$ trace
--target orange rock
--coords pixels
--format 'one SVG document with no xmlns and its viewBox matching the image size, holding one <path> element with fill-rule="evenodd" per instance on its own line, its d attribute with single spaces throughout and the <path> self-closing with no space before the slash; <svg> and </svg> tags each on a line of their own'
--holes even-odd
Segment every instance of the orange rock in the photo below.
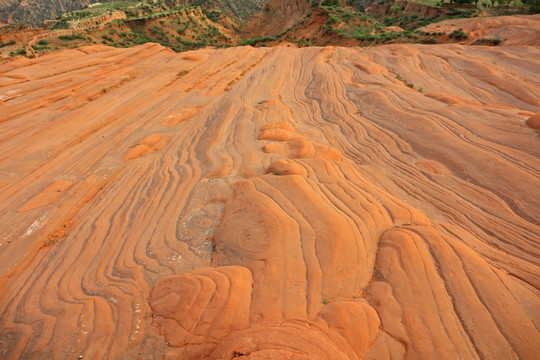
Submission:
<svg viewBox="0 0 540 360">
<path fill-rule="evenodd" d="M 310 360 L 354 360 L 358 358 L 344 338 L 334 331 L 316 323 L 295 320 L 289 321 L 264 322 L 232 334 L 221 343 L 213 352 L 209 359 L 231 360 L 241 357 L 248 359 L 263 359 L 274 360 L 287 359 Z"/>
<path fill-rule="evenodd" d="M 198 108 L 185 108 L 174 112 L 170 114 L 160 122 L 160 126 L 171 127 L 176 126 L 182 122 L 186 121 L 192 118 L 198 112 Z"/>
<path fill-rule="evenodd" d="M 296 132 L 294 128 L 290 123 L 282 121 L 275 121 L 277 122 L 272 122 L 267 124 L 262 127 L 261 128 L 261 132 L 263 132 L 269 130 L 281 129 L 292 133 Z M 273 103 L 279 106 L 279 102 L 275 100 L 271 101 L 266 102 L 268 103 Z"/>
<path fill-rule="evenodd" d="M 203 59 L 199 56 L 195 56 L 197 55 L 189 54 L 191 55 L 187 55 L 183 57 L 184 60 L 195 61 L 200 61 Z"/>
<path fill-rule="evenodd" d="M 168 141 L 168 139 L 159 134 L 152 134 L 142 140 L 140 144 L 133 146 L 123 158 L 124 162 L 125 161 L 137 158 L 154 151 L 161 151 Z"/>
<path fill-rule="evenodd" d="M 426 96 L 435 99 L 436 99 L 449 105 L 458 105 L 462 104 L 481 105 L 479 102 L 468 99 L 462 98 L 460 97 L 443 94 L 435 93 L 428 93 L 424 95 Z"/>
<path fill-rule="evenodd" d="M 304 167 L 297 163 L 291 160 L 280 159 L 272 163 L 267 170 L 267 173 L 278 175 L 298 175 L 305 176 L 307 175 L 307 171 Z"/>
<path fill-rule="evenodd" d="M 60 195 L 72 186 L 73 182 L 65 180 L 56 180 L 37 195 L 35 196 L 18 209 L 17 212 L 23 212 L 27 211 L 44 206 L 52 204 Z"/>
<path fill-rule="evenodd" d="M 420 170 L 426 173 L 431 174 L 442 175 L 440 174 L 448 175 L 451 173 L 445 166 L 435 161 L 427 159 L 422 159 L 417 161 L 416 160 L 415 164 Z"/>
<path fill-rule="evenodd" d="M 526 120 L 526 124 L 531 128 L 536 129 L 540 129 L 540 112 L 533 115 L 529 118 Z"/>
<path fill-rule="evenodd" d="M 155 43 L 131 48 L 92 47 L 53 52 L 36 60 L 20 59 L 1 64 L 0 127 L 0 353 L 9 359 L 79 357 L 91 359 L 142 358 L 196 359 L 204 358 L 421 359 L 536 359 L 540 357 L 539 151 L 537 138 L 519 120 L 538 113 L 537 49 L 533 46 L 495 46 L 391 44 L 364 48 L 251 48 L 209 49 L 177 54 Z M 517 26 L 536 23 L 539 15 L 500 20 L 493 31 L 525 33 L 524 42 L 535 30 Z M 175 77 L 191 56 L 197 57 L 188 76 Z M 404 87 L 397 74 L 429 95 Z M 116 86 L 126 76 L 131 80 L 126 85 Z"/>
<path fill-rule="evenodd" d="M 321 312 L 321 316 L 327 323 L 329 327 L 335 330 L 344 337 L 354 350 L 359 359 L 363 358 L 366 353 L 374 343 L 378 336 L 380 331 L 379 329 L 381 324 L 376 311 L 366 302 L 356 302 L 348 301 L 346 302 L 332 302 L 325 305 Z"/>
<path fill-rule="evenodd" d="M 262 140 L 281 141 L 285 141 L 303 138 L 287 130 L 278 128 L 276 129 L 271 129 L 263 130 L 257 139 Z"/>
<path fill-rule="evenodd" d="M 235 330 L 241 329 L 248 326 L 252 286 L 252 279 L 250 271 L 244 267 L 234 266 L 213 268 L 204 268 L 183 274 L 166 277 L 159 280 L 154 287 L 151 296 L 150 304 L 167 342 L 173 346 L 181 348 L 186 347 L 185 351 L 193 357 L 196 353 L 201 356 L 208 356 L 215 344 Z"/>
<path fill-rule="evenodd" d="M 124 162 L 125 161 L 137 158 L 142 156 L 153 151 L 146 145 L 142 144 L 138 144 L 138 145 L 133 146 L 123 158 Z"/>
</svg>

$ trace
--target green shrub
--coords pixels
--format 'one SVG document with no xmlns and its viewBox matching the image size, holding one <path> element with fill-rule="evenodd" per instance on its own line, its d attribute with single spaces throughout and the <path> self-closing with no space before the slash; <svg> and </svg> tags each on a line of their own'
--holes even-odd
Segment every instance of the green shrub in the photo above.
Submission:
<svg viewBox="0 0 540 360">
<path fill-rule="evenodd" d="M 9 41 L 5 43 L 0 44 L 0 48 L 7 47 L 5 46 L 13 45 L 17 42 L 16 41 L 12 39 L 12 40 Z"/>
<path fill-rule="evenodd" d="M 40 39 L 37 43 L 37 45 L 48 45 L 48 41 L 44 39 Z"/>
<path fill-rule="evenodd" d="M 183 77 L 185 75 L 189 73 L 189 70 L 188 69 L 184 69 L 184 70 L 179 71 L 176 76 L 177 76 L 177 78 Z"/>
<path fill-rule="evenodd" d="M 467 39 L 468 37 L 468 36 L 464 31 L 463 33 L 463 29 L 459 28 L 461 29 L 455 30 L 449 34 L 449 38 L 454 38 L 459 41 L 460 40 Z"/>
<path fill-rule="evenodd" d="M 522 0 L 524 4 L 528 6 L 529 8 L 529 12 L 534 14 L 535 13 L 540 13 L 540 0 Z"/>
<path fill-rule="evenodd" d="M 238 46 L 245 46 L 249 45 L 251 46 L 255 45 L 260 42 L 273 41 L 279 40 L 277 38 L 271 37 L 254 37 L 256 38 L 248 39 L 247 39 L 238 44 Z"/>
<path fill-rule="evenodd" d="M 220 17 L 222 13 L 218 10 L 208 10 L 204 9 L 203 12 L 210 21 L 216 22 Z"/>
<path fill-rule="evenodd" d="M 339 1 L 340 0 L 324 0 L 321 5 L 324 6 L 330 7 L 339 6 L 341 5 Z"/>
<path fill-rule="evenodd" d="M 25 48 L 21 48 L 15 51 L 10 52 L 9 55 L 11 57 L 19 55 L 26 55 L 27 53 Z"/>
<path fill-rule="evenodd" d="M 398 5 L 394 5 L 390 7 L 389 11 L 394 14 L 394 15 L 398 13 L 403 9 L 400 8 L 402 7 Z"/>
<path fill-rule="evenodd" d="M 36 51 L 40 51 L 49 50 L 50 48 L 49 46 L 45 45 L 32 45 L 32 48 Z"/>
<path fill-rule="evenodd" d="M 80 34 L 73 34 L 71 35 L 60 35 L 58 38 L 61 40 L 74 40 L 78 39 L 82 40 L 86 40 L 86 38 L 84 35 Z"/>
</svg>

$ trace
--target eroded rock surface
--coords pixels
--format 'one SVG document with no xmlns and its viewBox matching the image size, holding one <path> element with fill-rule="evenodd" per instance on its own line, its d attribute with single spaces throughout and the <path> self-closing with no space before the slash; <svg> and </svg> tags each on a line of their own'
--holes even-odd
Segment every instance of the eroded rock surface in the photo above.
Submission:
<svg viewBox="0 0 540 360">
<path fill-rule="evenodd" d="M 0 328 L 0 358 L 83 358 L 278 359 L 459 359 L 540 358 L 540 169 L 540 150 L 535 120 L 540 110 L 539 48 L 532 46 L 485 47 L 456 45 L 393 45 L 370 48 L 237 48 L 176 54 L 158 45 L 150 44 L 130 49 L 84 48 L 4 64 L 0 68 Z"/>
</svg>

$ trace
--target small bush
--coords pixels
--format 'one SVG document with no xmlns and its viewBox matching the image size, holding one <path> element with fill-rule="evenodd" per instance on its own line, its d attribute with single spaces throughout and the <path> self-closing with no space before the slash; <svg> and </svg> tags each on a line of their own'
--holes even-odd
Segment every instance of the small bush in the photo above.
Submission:
<svg viewBox="0 0 540 360">
<path fill-rule="evenodd" d="M 409 83 L 408 80 L 405 79 L 400 76 L 400 74 L 398 74 L 394 77 L 398 80 L 402 82 L 408 87 L 414 89 L 414 85 L 413 83 Z"/>
<path fill-rule="evenodd" d="M 37 43 L 37 45 L 48 45 L 48 41 L 44 39 L 40 39 Z"/>
<path fill-rule="evenodd" d="M 189 70 L 185 69 L 180 71 L 179 71 L 176 76 L 177 76 L 177 78 L 183 77 L 185 75 L 189 73 Z"/>
<path fill-rule="evenodd" d="M 32 48 L 36 51 L 43 51 L 48 50 L 50 49 L 48 45 L 32 45 Z"/>
<path fill-rule="evenodd" d="M 25 55 L 27 54 L 26 49 L 22 48 L 19 49 L 15 51 L 10 52 L 10 57 L 13 57 L 19 55 Z"/>
<path fill-rule="evenodd" d="M 468 36 L 464 31 L 463 33 L 463 29 L 457 29 L 459 30 L 454 30 L 453 32 L 449 34 L 449 38 L 454 38 L 459 41 L 460 40 L 467 39 L 468 37 Z"/>
<path fill-rule="evenodd" d="M 254 38 L 245 40 L 238 44 L 238 46 L 244 46 L 248 45 L 252 46 L 255 45 L 260 42 L 272 41 L 276 41 L 277 39 L 278 38 L 270 37 L 256 37 Z"/>
<path fill-rule="evenodd" d="M 5 46 L 13 45 L 17 42 L 16 41 L 12 39 L 12 40 L 9 41 L 5 43 L 0 44 L 0 48 L 7 47 Z"/>
<path fill-rule="evenodd" d="M 61 40 L 75 40 L 79 39 L 80 40 L 86 40 L 86 38 L 84 35 L 80 34 L 74 34 L 70 35 L 61 35 L 57 37 Z"/>
<path fill-rule="evenodd" d="M 332 7 L 336 6 L 340 6 L 340 4 L 339 0 L 324 0 L 321 5 L 323 6 Z"/>
</svg>

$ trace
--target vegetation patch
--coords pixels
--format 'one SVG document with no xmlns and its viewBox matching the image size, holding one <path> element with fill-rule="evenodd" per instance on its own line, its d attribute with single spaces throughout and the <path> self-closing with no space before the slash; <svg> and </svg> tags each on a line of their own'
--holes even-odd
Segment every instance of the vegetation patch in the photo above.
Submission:
<svg viewBox="0 0 540 360">
<path fill-rule="evenodd" d="M 414 89 L 414 84 L 405 79 L 404 79 L 399 75 L 401 74 L 397 74 L 396 77 L 396 79 L 401 81 L 408 87 L 412 89 Z M 420 88 L 419 91 L 422 92 L 423 92 L 423 88 Z"/>
<path fill-rule="evenodd" d="M 5 43 L 0 44 L 0 48 L 1 48 L 12 45 L 16 44 L 16 41 L 12 39 L 12 40 L 9 41 Z"/>
<path fill-rule="evenodd" d="M 459 41 L 459 40 L 463 40 L 468 38 L 468 34 L 466 34 L 461 28 L 457 30 L 455 30 L 449 34 L 449 38 L 453 38 Z"/>
<path fill-rule="evenodd" d="M 184 70 L 179 71 L 176 76 L 178 77 L 176 78 L 180 78 L 188 74 L 189 72 L 189 70 L 188 69 L 184 69 Z"/>
<path fill-rule="evenodd" d="M 14 51 L 11 51 L 9 54 L 10 57 L 15 57 L 13 56 L 21 55 L 26 56 L 27 54 L 27 52 L 25 48 L 21 48 Z"/>
<path fill-rule="evenodd" d="M 69 41 L 78 40 L 87 40 L 87 37 L 84 35 L 80 33 L 74 33 L 76 34 L 66 35 L 61 35 L 57 37 L 61 40 Z"/>
<path fill-rule="evenodd" d="M 497 37 L 493 37 L 495 38 L 479 38 L 475 40 L 472 44 L 473 45 L 479 45 L 496 46 L 500 44 L 503 40 Z"/>
<path fill-rule="evenodd" d="M 247 39 L 238 44 L 238 46 L 245 46 L 249 45 L 250 46 L 254 46 L 258 44 L 259 43 L 264 43 L 273 41 L 277 41 L 281 40 L 277 37 L 271 37 L 265 36 L 267 37 L 257 37 L 249 39 Z"/>
</svg>

